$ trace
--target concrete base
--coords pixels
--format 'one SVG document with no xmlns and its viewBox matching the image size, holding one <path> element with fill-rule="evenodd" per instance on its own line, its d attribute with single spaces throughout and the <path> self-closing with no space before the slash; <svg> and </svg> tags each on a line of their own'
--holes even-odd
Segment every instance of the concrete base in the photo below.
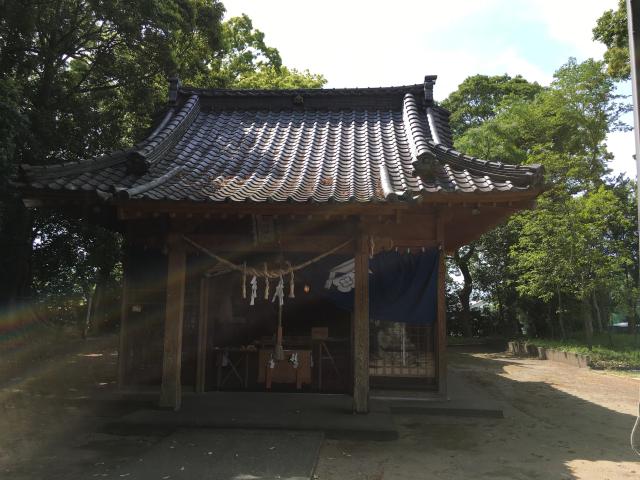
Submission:
<svg viewBox="0 0 640 480">
<path fill-rule="evenodd" d="M 370 413 L 356 416 L 352 411 L 353 405 L 351 396 L 301 393 L 234 392 L 184 393 L 181 411 L 164 410 L 156 408 L 141 409 L 125 416 L 111 427 L 114 431 L 138 433 L 153 430 L 170 432 L 183 428 L 197 428 L 322 432 L 327 438 L 360 439 L 383 441 L 398 439 L 398 433 L 393 418 L 395 414 L 430 415 L 487 418 L 503 418 L 503 405 L 474 388 L 455 368 L 451 368 L 448 377 L 448 396 L 444 398 L 435 392 L 423 391 L 371 390 Z"/>
<path fill-rule="evenodd" d="M 544 357 L 548 360 L 558 362 L 577 367 L 582 368 L 588 368 L 590 361 L 590 357 L 587 355 L 580 354 L 553 349 L 545 348 L 544 351 Z"/>
<path fill-rule="evenodd" d="M 508 342 L 508 352 L 514 355 L 519 356 L 531 356 L 535 357 L 539 355 L 538 353 L 538 349 L 535 345 L 531 343 L 515 341 L 510 341 L 512 342 Z"/>
<path fill-rule="evenodd" d="M 386 390 L 372 391 L 372 399 L 387 405 L 393 414 L 412 414 L 484 418 L 503 418 L 503 404 L 490 398 L 483 392 L 477 390 L 470 385 L 455 368 L 450 368 L 448 376 L 448 395 L 444 397 L 435 392 L 403 391 L 390 391 Z"/>
<path fill-rule="evenodd" d="M 369 414 L 353 415 L 352 397 L 344 395 L 335 395 L 246 392 L 212 392 L 203 394 L 184 394 L 181 411 L 173 411 L 158 409 L 142 409 L 121 418 L 120 428 L 139 430 L 142 425 L 156 429 L 160 427 L 169 429 L 189 428 L 244 429 L 304 431 L 320 431 L 330 438 L 364 439 L 371 440 L 396 440 L 398 436 L 389 405 L 382 402 L 372 403 Z"/>
<path fill-rule="evenodd" d="M 523 356 L 536 357 L 541 360 L 548 360 L 565 364 L 581 368 L 589 368 L 590 358 L 588 355 L 562 351 L 558 349 L 539 347 L 532 343 L 527 343 L 514 341 L 508 343 L 508 352 L 517 356 Z"/>
</svg>

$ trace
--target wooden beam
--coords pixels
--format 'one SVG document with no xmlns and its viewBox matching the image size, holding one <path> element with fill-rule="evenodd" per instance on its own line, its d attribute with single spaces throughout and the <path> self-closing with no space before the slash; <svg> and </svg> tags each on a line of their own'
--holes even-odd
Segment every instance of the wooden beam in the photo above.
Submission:
<svg viewBox="0 0 640 480">
<path fill-rule="evenodd" d="M 523 208 L 498 207 L 493 208 L 483 208 L 478 215 L 473 215 L 469 212 L 466 214 L 452 210 L 452 219 L 447 225 L 445 234 L 446 238 L 447 248 L 456 248 L 469 243 L 477 239 L 484 233 L 491 230 L 497 226 L 504 223 L 511 215 Z"/>
<path fill-rule="evenodd" d="M 186 256 L 182 237 L 178 234 L 170 234 L 168 240 L 168 260 L 167 283 L 166 312 L 164 334 L 164 347 L 162 380 L 160 404 L 161 407 L 170 407 L 177 411 L 181 404 L 181 361 L 185 287 L 186 267 Z"/>
<path fill-rule="evenodd" d="M 440 246 L 438 268 L 437 314 L 436 335 L 436 371 L 439 394 L 446 397 L 447 393 L 447 336 L 446 313 L 446 284 L 445 235 L 445 220 L 444 216 L 439 216 L 437 222 L 437 236 Z"/>
<path fill-rule="evenodd" d="M 354 373 L 353 396 L 353 413 L 368 413 L 369 409 L 369 273 L 369 246 L 368 237 L 363 233 L 359 233 L 356 239 L 355 258 L 355 284 L 353 325 Z"/>
<path fill-rule="evenodd" d="M 137 212 L 146 212 L 150 214 L 154 212 L 199 216 L 197 215 L 227 213 L 231 215 L 245 214 L 284 215 L 303 215 L 338 216 L 342 215 L 365 216 L 389 215 L 395 219 L 398 211 L 408 211 L 423 212 L 428 211 L 439 205 L 469 203 L 489 204 L 495 202 L 516 202 L 534 199 L 543 191 L 540 187 L 532 190 L 507 192 L 441 192 L 429 193 L 416 202 L 344 202 L 328 203 L 294 202 L 194 202 L 186 200 L 178 201 L 154 201 L 139 199 L 116 200 L 112 203 L 118 208 L 119 219 L 135 218 Z M 40 191 L 35 197 L 46 199 Z"/>
<path fill-rule="evenodd" d="M 243 259 L 247 252 L 263 252 L 267 253 L 281 251 L 288 253 L 323 253 L 343 243 L 351 237 L 347 236 L 288 236 L 282 235 L 279 242 L 254 244 L 250 235 L 226 234 L 188 234 L 187 237 L 196 243 L 216 253 L 225 254 L 228 259 L 234 261 L 234 253 L 239 254 Z M 390 234 L 382 236 L 372 235 L 375 240 L 376 253 L 382 248 L 403 247 L 420 247 L 431 248 L 438 245 L 437 240 L 414 235 L 408 236 Z M 353 245 L 348 245 L 335 253 L 340 254 L 349 254 L 353 252 Z M 188 252 L 199 253 L 199 250 L 194 247 L 187 245 Z M 150 237 L 151 242 L 154 237 Z"/>
<path fill-rule="evenodd" d="M 207 343 L 208 335 L 208 324 L 209 310 L 208 306 L 209 300 L 209 278 L 203 277 L 200 284 L 200 305 L 198 321 L 198 341 L 197 348 L 196 383 L 196 393 L 201 393 L 205 392 L 206 376 Z"/>
<path fill-rule="evenodd" d="M 405 209 L 411 206 L 407 203 L 362 203 L 358 202 L 326 203 L 248 202 L 230 202 L 202 203 L 187 201 L 172 202 L 136 200 L 117 201 L 118 213 L 118 218 L 122 220 L 136 217 L 138 212 L 150 214 L 155 213 L 168 213 L 172 218 L 185 217 L 189 214 L 193 216 L 201 216 L 205 214 L 220 215 L 224 213 L 231 215 L 279 215 L 288 216 L 292 214 L 306 216 L 310 215 L 318 217 L 367 214 L 374 215 L 389 215 L 394 216 L 397 209 Z"/>
</svg>

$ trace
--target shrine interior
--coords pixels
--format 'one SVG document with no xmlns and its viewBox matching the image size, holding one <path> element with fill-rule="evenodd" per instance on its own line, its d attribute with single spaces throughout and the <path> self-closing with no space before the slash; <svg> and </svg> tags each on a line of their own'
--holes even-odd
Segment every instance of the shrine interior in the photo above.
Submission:
<svg viewBox="0 0 640 480">
<path fill-rule="evenodd" d="M 290 275 L 283 279 L 283 304 L 280 308 L 277 292 L 279 279 L 270 279 L 268 293 L 264 278 L 256 279 L 255 292 L 249 276 L 229 269 L 203 254 L 193 253 L 187 256 L 182 354 L 181 382 L 186 391 L 196 388 L 200 315 L 207 319 L 203 391 L 295 391 L 321 393 L 350 393 L 352 389 L 352 313 L 334 304 L 326 288 L 333 268 L 349 261 L 349 254 L 332 254 L 294 273 L 292 290 Z M 167 263 L 162 251 L 147 244 L 130 245 L 128 256 L 128 316 L 131 326 L 125 348 L 128 358 L 125 384 L 131 387 L 157 387 L 161 384 L 166 292 Z M 372 388 L 399 388 L 432 389 L 436 386 L 433 325 L 416 325 L 372 319 L 370 333 L 370 374 Z M 263 253 L 243 254 L 242 263 L 249 265 L 290 265 L 305 262 L 315 255 L 302 253 Z M 269 361 L 278 342 L 278 319 L 281 314 L 281 341 L 285 362 L 278 362 L 276 368 L 269 372 Z M 226 257 L 240 263 L 237 253 L 229 252 Z"/>
</svg>

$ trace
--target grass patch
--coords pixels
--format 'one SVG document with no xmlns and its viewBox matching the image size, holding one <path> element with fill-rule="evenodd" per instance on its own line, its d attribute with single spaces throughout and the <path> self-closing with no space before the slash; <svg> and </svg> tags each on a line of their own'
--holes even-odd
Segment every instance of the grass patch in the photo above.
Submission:
<svg viewBox="0 0 640 480">
<path fill-rule="evenodd" d="M 637 347 L 634 337 L 628 334 L 616 333 L 611 334 L 611 338 L 606 334 L 594 334 L 593 343 L 593 347 L 591 351 L 588 348 L 584 338 L 570 338 L 565 341 L 536 338 L 532 338 L 526 339 L 527 342 L 541 347 L 552 348 L 564 351 L 589 355 L 591 359 L 590 365 L 592 368 L 607 369 L 630 370 L 640 370 L 640 348 Z"/>
</svg>

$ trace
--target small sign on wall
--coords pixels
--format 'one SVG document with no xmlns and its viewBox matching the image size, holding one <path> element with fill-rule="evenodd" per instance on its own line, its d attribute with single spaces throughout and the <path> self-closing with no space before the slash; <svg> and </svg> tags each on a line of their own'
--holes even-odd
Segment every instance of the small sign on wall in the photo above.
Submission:
<svg viewBox="0 0 640 480">
<path fill-rule="evenodd" d="M 275 243 L 277 240 L 276 224 L 274 216 L 268 215 L 253 215 L 253 222 L 254 244 L 265 243 Z"/>
</svg>

